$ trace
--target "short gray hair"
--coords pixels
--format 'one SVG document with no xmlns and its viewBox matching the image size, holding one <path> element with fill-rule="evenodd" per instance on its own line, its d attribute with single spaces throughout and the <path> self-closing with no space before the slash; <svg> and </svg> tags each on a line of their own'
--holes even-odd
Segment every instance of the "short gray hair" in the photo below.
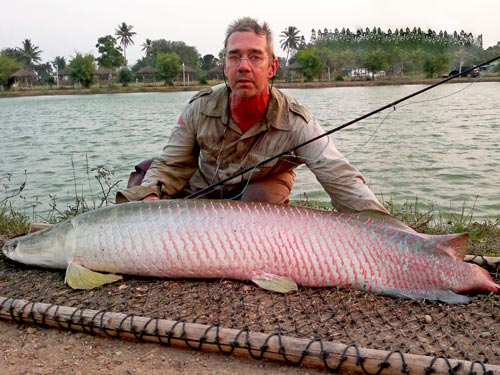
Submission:
<svg viewBox="0 0 500 375">
<path fill-rule="evenodd" d="M 224 49 L 226 53 L 228 40 L 231 35 L 236 32 L 253 32 L 256 34 L 265 36 L 268 46 L 269 51 L 273 59 L 275 58 L 274 50 L 272 33 L 268 23 L 264 22 L 261 25 L 257 20 L 250 17 L 244 17 L 236 20 L 229 25 L 226 31 L 226 36 L 224 42 Z"/>
</svg>

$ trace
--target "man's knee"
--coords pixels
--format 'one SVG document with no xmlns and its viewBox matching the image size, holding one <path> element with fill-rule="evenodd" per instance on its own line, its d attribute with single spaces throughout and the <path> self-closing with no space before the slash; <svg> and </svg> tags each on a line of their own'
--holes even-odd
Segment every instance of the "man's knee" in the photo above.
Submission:
<svg viewBox="0 0 500 375">
<path fill-rule="evenodd" d="M 253 182 L 248 185 L 241 196 L 241 201 L 251 202 L 249 201 L 260 202 L 265 202 L 277 204 L 287 204 L 289 201 L 289 196 L 293 186 L 295 178 L 295 173 L 291 171 L 282 173 L 276 175 L 272 175 L 265 179 Z"/>
</svg>

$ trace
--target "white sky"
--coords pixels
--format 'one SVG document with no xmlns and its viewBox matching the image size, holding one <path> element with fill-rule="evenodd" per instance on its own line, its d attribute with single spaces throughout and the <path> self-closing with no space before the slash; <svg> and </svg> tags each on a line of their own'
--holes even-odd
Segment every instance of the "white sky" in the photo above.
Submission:
<svg viewBox="0 0 500 375">
<path fill-rule="evenodd" d="M 217 56 L 221 49 L 227 25 L 239 17 L 250 16 L 269 23 L 274 33 L 277 56 L 286 56 L 279 46 L 279 34 L 289 26 L 296 26 L 308 42 L 311 34 L 311 29 L 331 29 L 347 27 L 351 29 L 380 27 L 385 31 L 390 28 L 420 27 L 424 30 L 470 32 L 475 36 L 482 34 L 484 49 L 500 42 L 500 0 L 347 0 L 252 0 L 248 1 L 228 0 L 99 0 L 8 0 L 1 6 L 2 14 L 0 25 L 0 49 L 21 47 L 23 39 L 29 39 L 42 50 L 42 62 L 50 61 L 56 56 L 64 56 L 68 59 L 74 56 L 76 52 L 97 54 L 95 47 L 98 37 L 113 34 L 121 21 L 133 26 L 136 33 L 134 40 L 135 44 L 127 49 L 127 57 L 130 65 L 142 56 L 141 46 L 147 38 L 154 40 L 162 38 L 173 41 L 183 41 L 188 45 L 195 47 L 201 55 L 210 54 Z"/>
</svg>

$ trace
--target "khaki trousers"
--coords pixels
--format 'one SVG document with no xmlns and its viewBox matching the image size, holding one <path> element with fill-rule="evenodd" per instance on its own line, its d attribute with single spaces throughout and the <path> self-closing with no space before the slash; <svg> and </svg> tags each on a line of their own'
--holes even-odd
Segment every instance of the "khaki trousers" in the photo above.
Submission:
<svg viewBox="0 0 500 375">
<path fill-rule="evenodd" d="M 289 196 L 295 180 L 295 173 L 293 170 L 285 172 L 274 174 L 262 179 L 256 181 L 244 182 L 240 184 L 235 188 L 230 190 L 221 189 L 210 192 L 198 198 L 213 199 L 231 199 L 240 200 L 246 202 L 264 202 L 278 204 L 287 204 L 289 201 Z M 136 186 L 140 185 L 147 170 L 151 166 L 152 159 L 145 160 L 135 167 L 135 171 L 130 175 L 127 187 Z M 186 190 L 177 194 L 174 198 L 185 198 L 194 192 Z"/>
</svg>

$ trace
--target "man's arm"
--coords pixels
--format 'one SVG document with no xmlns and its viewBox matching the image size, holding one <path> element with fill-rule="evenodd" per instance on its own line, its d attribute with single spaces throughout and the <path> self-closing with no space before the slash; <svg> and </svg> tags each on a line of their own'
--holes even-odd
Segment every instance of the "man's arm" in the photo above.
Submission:
<svg viewBox="0 0 500 375">
<path fill-rule="evenodd" d="M 169 198 L 182 190 L 186 185 L 197 168 L 198 154 L 198 150 L 194 133 L 184 122 L 182 125 L 178 124 L 174 127 L 168 143 L 164 148 L 163 153 L 152 162 L 151 166 L 146 173 L 140 186 L 135 186 L 119 191 L 116 197 L 116 203 L 122 203 L 128 201 L 151 199 Z"/>
<path fill-rule="evenodd" d="M 377 199 L 373 193 L 366 184 L 364 178 L 360 172 L 346 160 L 344 156 L 339 152 L 329 137 L 325 136 L 297 150 L 298 154 L 304 158 L 307 165 L 315 175 L 318 180 L 329 195 L 332 201 L 332 205 L 339 211 L 348 212 L 376 211 L 381 213 L 388 214 L 387 210 Z M 311 139 L 325 132 L 313 119 L 307 126 L 308 131 L 305 132 L 304 140 Z"/>
</svg>

